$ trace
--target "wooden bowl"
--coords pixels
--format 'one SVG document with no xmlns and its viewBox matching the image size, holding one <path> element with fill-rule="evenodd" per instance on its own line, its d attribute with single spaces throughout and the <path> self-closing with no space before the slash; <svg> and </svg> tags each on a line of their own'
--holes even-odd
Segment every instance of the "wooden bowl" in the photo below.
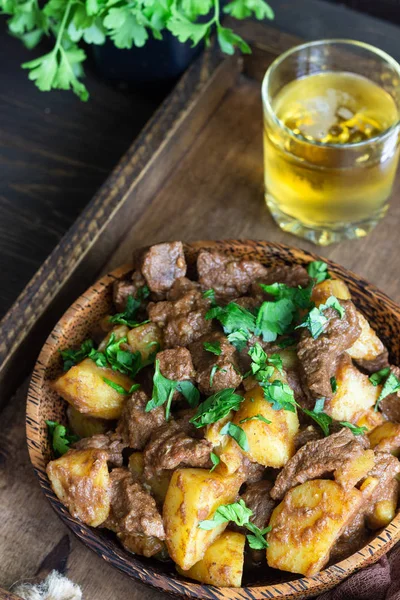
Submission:
<svg viewBox="0 0 400 600">
<path fill-rule="evenodd" d="M 30 458 L 45 495 L 58 515 L 83 542 L 108 562 L 133 578 L 160 590 L 182 597 L 209 599 L 254 600 L 264 598 L 305 598 L 314 596 L 333 587 L 355 571 L 374 563 L 400 539 L 400 514 L 368 544 L 349 558 L 327 568 L 313 577 L 304 577 L 272 571 L 267 582 L 260 575 L 260 583 L 241 588 L 220 588 L 198 584 L 180 577 L 169 564 L 129 554 L 119 544 L 112 535 L 103 530 L 90 528 L 73 518 L 53 493 L 44 468 L 51 456 L 45 420 L 50 419 L 65 422 L 65 404 L 51 389 L 47 383 L 61 371 L 61 360 L 57 350 L 81 343 L 89 334 L 95 323 L 102 317 L 110 312 L 112 305 L 112 283 L 121 278 L 133 267 L 127 265 L 114 271 L 97 282 L 70 307 L 51 333 L 40 354 L 33 373 L 27 399 L 27 439 Z M 400 348 L 397 342 L 400 336 L 400 308 L 384 294 L 366 281 L 327 259 L 330 270 L 344 280 L 349 287 L 355 303 L 373 324 L 379 335 L 390 350 L 391 360 L 400 365 Z M 275 264 L 305 264 L 320 257 L 302 250 L 267 242 L 225 240 L 198 242 L 185 245 L 188 263 L 193 266 L 200 249 L 221 251 L 239 258 L 257 259 L 266 265 Z"/>
</svg>

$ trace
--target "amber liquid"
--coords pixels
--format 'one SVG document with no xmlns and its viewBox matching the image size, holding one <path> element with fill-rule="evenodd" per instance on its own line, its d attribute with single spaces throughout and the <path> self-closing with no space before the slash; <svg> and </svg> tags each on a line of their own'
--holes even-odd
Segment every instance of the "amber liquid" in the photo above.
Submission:
<svg viewBox="0 0 400 600">
<path fill-rule="evenodd" d="M 341 227 L 373 218 L 380 219 L 386 210 L 398 162 L 398 135 L 396 130 L 381 135 L 399 121 L 399 115 L 395 102 L 389 93 L 367 78 L 348 72 L 323 72 L 298 79 L 284 86 L 273 100 L 272 108 L 283 127 L 265 112 L 264 150 L 265 160 L 265 181 L 268 204 L 272 203 L 284 214 L 310 227 Z"/>
</svg>

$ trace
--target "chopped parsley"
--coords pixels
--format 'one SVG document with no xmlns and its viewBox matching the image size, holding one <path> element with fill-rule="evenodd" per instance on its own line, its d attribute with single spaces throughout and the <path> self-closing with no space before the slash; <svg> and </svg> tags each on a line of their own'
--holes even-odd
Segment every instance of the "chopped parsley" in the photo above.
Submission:
<svg viewBox="0 0 400 600">
<path fill-rule="evenodd" d="M 239 329 L 227 335 L 228 341 L 236 348 L 239 353 L 246 347 L 247 343 L 251 336 L 250 332 L 243 329 Z"/>
<path fill-rule="evenodd" d="M 214 471 L 215 468 L 219 465 L 220 461 L 220 459 L 218 455 L 213 452 L 210 453 L 210 458 L 213 465 L 211 469 L 210 468 L 210 472 Z"/>
<path fill-rule="evenodd" d="M 131 294 L 127 299 L 125 311 L 121 312 L 109 317 L 109 322 L 115 324 L 119 324 L 128 326 L 129 328 L 133 328 L 139 324 L 136 318 L 139 309 L 144 299 L 148 298 L 150 292 L 148 286 L 144 286 L 139 288 L 135 298 Z"/>
<path fill-rule="evenodd" d="M 228 435 L 234 439 L 243 451 L 248 452 L 249 450 L 249 446 L 246 433 L 241 427 L 229 421 L 223 427 L 220 431 L 220 435 Z"/>
<path fill-rule="evenodd" d="M 109 386 L 122 395 L 127 395 L 130 393 L 130 389 L 129 391 L 124 388 L 124 387 L 109 379 L 105 377 L 103 377 L 103 381 Z M 135 384 L 133 385 L 138 385 L 136 384 Z"/>
<path fill-rule="evenodd" d="M 336 297 L 331 296 L 327 299 L 326 303 L 312 309 L 308 314 L 305 321 L 296 327 L 297 328 L 305 327 L 309 330 L 313 339 L 317 339 L 324 331 L 329 320 L 324 313 L 325 309 L 332 308 L 338 312 L 340 318 L 343 318 L 345 312 L 343 308 Z"/>
<path fill-rule="evenodd" d="M 249 331 L 255 331 L 256 318 L 255 315 L 245 308 L 231 301 L 229 304 L 223 307 L 217 306 L 211 309 L 206 313 L 205 318 L 210 319 L 214 318 L 220 321 L 226 334 L 229 334 L 235 331 L 243 329 Z"/>
<path fill-rule="evenodd" d="M 385 381 L 383 385 L 382 389 L 378 398 L 375 405 L 374 410 L 377 411 L 379 406 L 380 402 L 389 395 L 398 392 L 400 389 L 400 381 L 393 372 L 390 372 Z"/>
<path fill-rule="evenodd" d="M 56 456 L 57 457 L 61 456 L 67 452 L 70 448 L 71 444 L 77 442 L 80 438 L 69 431 L 67 427 L 57 422 L 49 420 L 46 420 L 46 424 L 48 428 L 49 435 L 51 439 L 52 446 Z"/>
<path fill-rule="evenodd" d="M 260 384 L 263 389 L 265 399 L 270 402 L 274 410 L 286 410 L 292 412 L 296 412 L 296 406 L 297 404 L 294 397 L 293 391 L 288 384 L 277 379 L 272 382 L 260 383 Z"/>
<path fill-rule="evenodd" d="M 266 533 L 270 531 L 272 527 L 267 527 L 261 530 L 253 523 L 249 520 L 253 515 L 253 511 L 247 507 L 243 499 L 241 499 L 237 502 L 220 506 L 214 514 L 213 519 L 201 521 L 198 526 L 202 530 L 211 530 L 223 523 L 231 521 L 240 527 L 244 527 L 250 531 L 247 538 L 250 548 L 259 550 L 267 548 L 268 544 L 265 538 Z"/>
<path fill-rule="evenodd" d="M 218 341 L 214 342 L 204 342 L 203 344 L 204 348 L 206 351 L 218 356 L 222 354 L 221 343 Z"/>
<path fill-rule="evenodd" d="M 235 393 L 235 388 L 229 388 L 220 391 L 213 395 L 208 397 L 205 401 L 200 404 L 195 415 L 189 420 L 195 427 L 200 428 L 206 425 L 214 423 L 227 416 L 231 410 L 237 411 L 244 400 L 244 397 Z"/>
<path fill-rule="evenodd" d="M 309 275 L 315 282 L 317 284 L 327 279 L 332 279 L 328 271 L 328 267 L 326 263 L 322 261 L 311 261 L 307 267 L 307 271 Z"/>
<path fill-rule="evenodd" d="M 317 399 L 313 410 L 310 410 L 302 408 L 301 410 L 311 418 L 319 425 L 323 432 L 325 436 L 329 436 L 330 433 L 329 428 L 333 421 L 332 417 L 331 417 L 324 412 L 324 408 L 325 398 Z"/>
<path fill-rule="evenodd" d="M 295 339 L 291 337 L 287 337 L 278 342 L 277 345 L 280 347 L 278 348 L 284 349 L 288 347 L 292 346 L 296 344 L 296 340 Z"/>
<path fill-rule="evenodd" d="M 386 379 L 390 372 L 390 368 L 386 367 L 372 374 L 369 378 L 370 382 L 375 386 L 377 386 L 383 382 Z"/>
<path fill-rule="evenodd" d="M 358 427 L 349 422 L 345 421 L 344 422 L 340 422 L 341 425 L 350 429 L 354 435 L 362 435 L 369 430 L 364 426 Z"/>
<path fill-rule="evenodd" d="M 202 295 L 204 298 L 212 300 L 211 301 L 211 306 L 214 307 L 216 306 L 216 301 L 215 290 L 213 289 L 209 289 L 205 291 L 204 291 Z"/>
<path fill-rule="evenodd" d="M 178 381 L 171 380 L 163 376 L 160 370 L 160 365 L 159 360 L 156 360 L 155 365 L 155 370 L 153 378 L 153 388 L 152 397 L 146 405 L 145 410 L 147 412 L 166 404 L 165 415 L 166 420 L 170 419 L 171 404 L 175 391 L 181 392 L 191 406 L 196 406 L 199 401 L 200 395 L 198 390 L 190 380 Z"/>
<path fill-rule="evenodd" d="M 211 369 L 210 374 L 209 382 L 209 386 L 212 387 L 214 378 L 216 373 L 219 371 L 226 373 L 226 369 L 225 369 L 221 367 L 216 364 L 214 364 Z"/>
<path fill-rule="evenodd" d="M 94 349 L 94 345 L 93 340 L 89 339 L 84 341 L 81 345 L 79 349 L 75 350 L 72 349 L 60 350 L 60 353 L 64 363 L 63 367 L 64 371 L 68 371 L 72 367 L 80 362 L 90 355 L 91 351 Z"/>
<path fill-rule="evenodd" d="M 287 299 L 291 301 L 297 308 L 310 308 L 314 305 L 311 300 L 311 296 L 314 283 L 309 284 L 306 288 L 299 287 L 292 287 L 282 283 L 275 283 L 269 285 L 259 284 L 263 291 L 270 295 L 274 296 L 276 300 Z"/>
<path fill-rule="evenodd" d="M 293 302 L 287 298 L 283 298 L 276 301 L 267 301 L 262 304 L 257 315 L 255 334 L 261 336 L 264 341 L 268 342 L 275 341 L 278 336 L 287 332 L 293 320 L 296 308 Z"/>
<path fill-rule="evenodd" d="M 333 394 L 335 394 L 337 390 L 337 381 L 335 376 L 332 376 L 330 379 L 331 391 L 332 389 Z"/>
<path fill-rule="evenodd" d="M 259 420 L 266 424 L 271 424 L 271 422 L 262 415 L 261 414 L 257 414 L 249 417 L 247 417 L 239 421 L 240 424 L 253 420 Z"/>
</svg>

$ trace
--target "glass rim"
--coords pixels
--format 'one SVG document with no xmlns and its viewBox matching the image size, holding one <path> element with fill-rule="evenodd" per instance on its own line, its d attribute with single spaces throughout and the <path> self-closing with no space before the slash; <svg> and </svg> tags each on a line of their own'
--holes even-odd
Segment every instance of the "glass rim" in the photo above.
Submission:
<svg viewBox="0 0 400 600">
<path fill-rule="evenodd" d="M 296 134 L 279 119 L 272 107 L 267 89 L 271 76 L 274 71 L 290 55 L 307 48 L 317 46 L 339 44 L 358 47 L 380 57 L 394 69 L 400 78 L 400 64 L 390 55 L 384 51 L 370 44 L 361 41 L 344 38 L 328 38 L 303 43 L 292 47 L 278 56 L 269 66 L 262 81 L 261 92 L 263 107 L 267 109 L 276 124 L 287 133 L 291 136 L 305 143 L 315 146 L 328 148 L 341 149 L 359 148 L 370 144 L 377 141 L 382 141 L 397 129 L 400 124 L 400 106 L 397 106 L 399 112 L 399 116 L 396 122 L 379 134 L 363 141 L 347 144 L 329 143 L 325 143 L 315 140 L 309 140 L 301 134 Z"/>
</svg>

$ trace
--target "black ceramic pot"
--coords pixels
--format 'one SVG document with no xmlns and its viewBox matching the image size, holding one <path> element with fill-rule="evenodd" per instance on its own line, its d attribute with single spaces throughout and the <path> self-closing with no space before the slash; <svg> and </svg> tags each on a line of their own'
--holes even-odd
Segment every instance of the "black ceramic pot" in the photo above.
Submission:
<svg viewBox="0 0 400 600">
<path fill-rule="evenodd" d="M 201 43 L 192 49 L 191 42 L 181 43 L 168 31 L 164 31 L 162 41 L 150 38 L 142 48 L 133 47 L 129 50 L 122 50 L 115 47 L 112 42 L 107 41 L 103 46 L 92 46 L 93 53 L 96 69 L 100 76 L 111 81 L 117 81 L 146 87 L 167 85 L 177 79 L 187 68 L 192 61 L 200 52 L 202 48 Z"/>
</svg>

